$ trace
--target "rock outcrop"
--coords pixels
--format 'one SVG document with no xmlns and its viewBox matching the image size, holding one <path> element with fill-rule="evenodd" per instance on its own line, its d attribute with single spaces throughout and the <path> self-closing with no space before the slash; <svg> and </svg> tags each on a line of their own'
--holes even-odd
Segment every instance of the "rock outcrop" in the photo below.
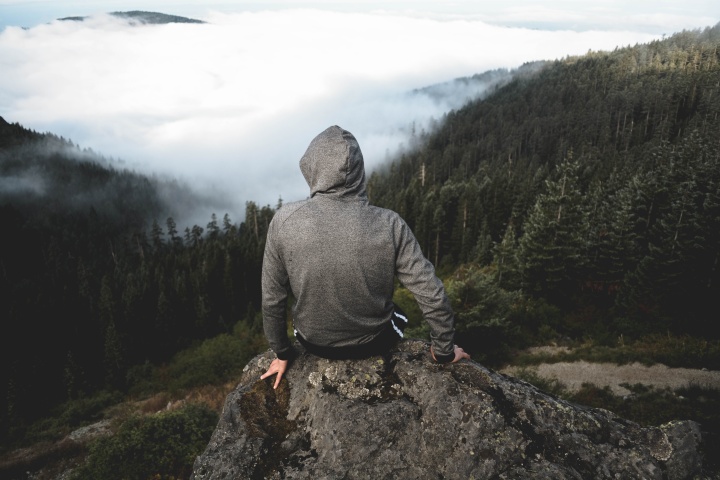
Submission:
<svg viewBox="0 0 720 480">
<path fill-rule="evenodd" d="M 351 361 L 330 361 L 304 353 L 295 361 L 277 390 L 272 390 L 272 379 L 258 380 L 274 356 L 269 352 L 255 358 L 248 364 L 238 387 L 228 396 L 218 425 L 205 452 L 195 460 L 193 479 L 490 479 L 691 479 L 701 468 L 699 425 L 689 421 L 678 421 L 658 427 L 645 428 L 600 409 L 590 409 L 566 402 L 515 378 L 502 375 L 471 361 L 439 366 L 429 359 L 427 343 L 407 340 L 387 356 Z"/>
</svg>

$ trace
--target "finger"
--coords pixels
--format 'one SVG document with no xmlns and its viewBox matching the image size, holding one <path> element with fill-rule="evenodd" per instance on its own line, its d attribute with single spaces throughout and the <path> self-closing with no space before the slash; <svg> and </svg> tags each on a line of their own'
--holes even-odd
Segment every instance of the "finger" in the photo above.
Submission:
<svg viewBox="0 0 720 480">
<path fill-rule="evenodd" d="M 453 361 L 453 363 L 457 362 L 463 359 L 468 359 L 471 357 L 461 348 L 456 346 L 455 353 L 455 358 Z"/>
<path fill-rule="evenodd" d="M 278 373 L 276 379 L 275 383 L 273 387 L 275 390 L 279 385 L 282 377 L 282 373 Z"/>
<path fill-rule="evenodd" d="M 273 375 L 277 373 L 278 372 L 278 368 L 275 364 L 271 364 L 271 365 L 266 372 L 262 375 L 261 375 L 260 379 L 264 379 Z"/>
</svg>

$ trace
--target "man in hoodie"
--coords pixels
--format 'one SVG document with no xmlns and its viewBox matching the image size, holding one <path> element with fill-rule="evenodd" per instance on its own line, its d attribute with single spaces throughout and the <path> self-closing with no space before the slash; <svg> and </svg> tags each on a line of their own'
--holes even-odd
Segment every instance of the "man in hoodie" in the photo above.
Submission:
<svg viewBox="0 0 720 480">
<path fill-rule="evenodd" d="M 265 335 L 277 357 L 261 379 L 277 374 L 274 385 L 276 389 L 295 352 L 287 336 L 286 309 L 289 293 L 295 297 L 292 313 L 295 336 L 308 352 L 327 358 L 359 358 L 384 353 L 400 339 L 407 321 L 392 300 L 396 277 L 414 296 L 431 330 L 431 356 L 439 363 L 455 362 L 470 356 L 454 343 L 454 316 L 442 283 L 435 274 L 433 265 L 425 258 L 411 230 L 396 212 L 368 204 L 363 156 L 357 141 L 351 133 L 333 125 L 314 138 L 300 161 L 300 169 L 310 188 L 310 199 L 283 205 L 276 213 L 268 229 L 262 272 L 262 307 Z"/>
</svg>

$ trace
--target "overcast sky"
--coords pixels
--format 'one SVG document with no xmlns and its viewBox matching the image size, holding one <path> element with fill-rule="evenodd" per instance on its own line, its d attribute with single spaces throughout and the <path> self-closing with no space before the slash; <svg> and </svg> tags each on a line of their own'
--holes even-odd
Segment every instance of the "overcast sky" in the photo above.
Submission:
<svg viewBox="0 0 720 480">
<path fill-rule="evenodd" d="M 247 200 L 274 205 L 280 195 L 286 202 L 306 197 L 307 188 L 296 165 L 312 137 L 334 123 L 353 132 L 359 141 L 369 170 L 380 164 L 405 138 L 406 127 L 415 120 L 420 127 L 430 118 L 437 118 L 454 105 L 408 96 L 410 90 L 498 68 L 513 69 L 530 60 L 549 60 L 648 41 L 685 29 L 703 28 L 720 22 L 720 1 L 533 1 L 512 0 L 488 2 L 475 0 L 330 2 L 290 0 L 266 2 L 171 0 L 123 1 L 34 1 L 0 0 L 0 117 L 41 132 L 53 132 L 144 173 L 168 174 L 202 188 L 212 188 L 223 199 L 215 211 L 220 217 L 227 211 L 237 220 Z M 153 11 L 196 18 L 208 23 L 134 26 L 103 13 L 130 10 Z M 85 22 L 59 22 L 58 17 L 91 15 Z"/>
</svg>

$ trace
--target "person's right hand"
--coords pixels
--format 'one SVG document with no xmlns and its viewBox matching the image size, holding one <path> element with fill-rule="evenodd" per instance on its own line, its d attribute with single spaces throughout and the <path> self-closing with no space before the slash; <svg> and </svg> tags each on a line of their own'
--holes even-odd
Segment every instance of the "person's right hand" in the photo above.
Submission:
<svg viewBox="0 0 720 480">
<path fill-rule="evenodd" d="M 259 379 L 264 379 L 275 374 L 277 374 L 273 387 L 273 389 L 277 389 L 279 385 L 283 375 L 287 369 L 288 365 L 288 360 L 281 360 L 276 358 L 272 362 L 267 372 L 262 375 Z"/>
</svg>

